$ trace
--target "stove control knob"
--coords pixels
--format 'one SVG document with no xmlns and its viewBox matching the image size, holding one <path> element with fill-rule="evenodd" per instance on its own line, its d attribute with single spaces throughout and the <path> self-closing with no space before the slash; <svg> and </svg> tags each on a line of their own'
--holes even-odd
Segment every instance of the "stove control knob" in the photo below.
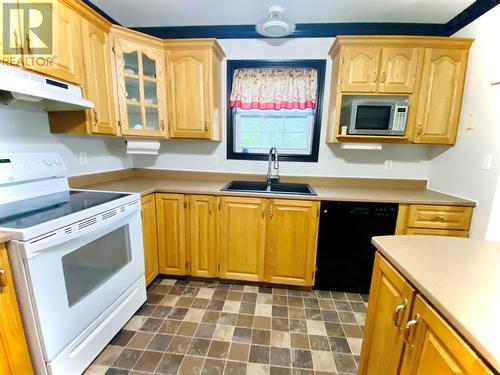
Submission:
<svg viewBox="0 0 500 375">
<path fill-rule="evenodd" d="M 56 159 L 53 160 L 54 164 L 55 164 L 59 166 L 63 165 L 62 164 L 62 161 L 61 160 L 56 158 Z"/>
<path fill-rule="evenodd" d="M 52 166 L 53 163 L 52 162 L 50 159 L 45 159 L 44 161 L 45 165 L 50 166 Z"/>
</svg>

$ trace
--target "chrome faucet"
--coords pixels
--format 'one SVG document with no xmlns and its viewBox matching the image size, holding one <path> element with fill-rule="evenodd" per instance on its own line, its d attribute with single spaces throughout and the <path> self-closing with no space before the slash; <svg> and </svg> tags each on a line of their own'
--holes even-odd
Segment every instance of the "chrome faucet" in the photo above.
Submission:
<svg viewBox="0 0 500 375">
<path fill-rule="evenodd" d="M 278 151 L 276 147 L 272 147 L 269 152 L 268 166 L 267 179 L 268 184 L 271 184 L 273 182 L 278 182 L 279 180 L 279 170 Z M 273 154 L 274 156 L 274 164 L 273 161 Z"/>
</svg>

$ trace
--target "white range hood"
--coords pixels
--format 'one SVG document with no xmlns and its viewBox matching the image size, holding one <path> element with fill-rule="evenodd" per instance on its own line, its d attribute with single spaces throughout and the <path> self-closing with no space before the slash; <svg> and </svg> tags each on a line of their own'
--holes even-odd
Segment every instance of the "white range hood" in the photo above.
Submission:
<svg viewBox="0 0 500 375">
<path fill-rule="evenodd" d="M 28 102 L 39 106 L 48 111 L 75 111 L 94 108 L 94 104 L 90 101 L 83 98 L 80 86 L 74 85 L 38 74 L 26 71 L 6 65 L 0 65 L 0 102 L 4 103 L 15 102 Z"/>
</svg>

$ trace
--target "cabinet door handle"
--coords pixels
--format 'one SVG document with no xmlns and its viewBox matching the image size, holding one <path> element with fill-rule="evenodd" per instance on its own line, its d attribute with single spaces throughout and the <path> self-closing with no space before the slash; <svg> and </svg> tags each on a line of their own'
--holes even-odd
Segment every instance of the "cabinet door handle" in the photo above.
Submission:
<svg viewBox="0 0 500 375">
<path fill-rule="evenodd" d="M 386 78 L 386 72 L 384 72 L 386 71 L 382 72 L 381 77 L 381 81 L 382 83 L 385 82 Z"/>
<path fill-rule="evenodd" d="M 212 213 L 212 203 L 209 203 L 209 215 L 213 214 Z"/>
<path fill-rule="evenodd" d="M 7 285 L 5 281 L 5 272 L 4 270 L 0 268 L 0 287 L 5 287 Z"/>
<path fill-rule="evenodd" d="M 405 299 L 404 303 L 397 305 L 393 312 L 392 319 L 396 327 L 400 328 L 401 323 L 399 323 L 400 317 L 400 313 L 405 309 L 407 305 L 407 301 Z"/>
<path fill-rule="evenodd" d="M 98 126 L 97 125 L 99 122 L 98 115 L 96 110 L 94 107 L 93 111 L 94 115 L 94 126 Z"/>
<path fill-rule="evenodd" d="M 261 212 L 262 219 L 264 219 L 265 215 L 265 208 L 263 204 Z"/>
<path fill-rule="evenodd" d="M 415 333 L 412 335 L 410 334 L 415 331 L 411 328 L 415 327 L 418 323 L 420 318 L 418 314 L 416 314 L 415 318 L 407 322 L 405 329 L 403 333 L 403 338 L 405 342 L 409 347 L 410 352 L 414 349 L 413 339 L 414 341 Z"/>
<path fill-rule="evenodd" d="M 378 75 L 376 69 L 373 73 L 373 82 L 375 83 L 377 81 L 377 77 Z"/>
<path fill-rule="evenodd" d="M 270 205 L 270 218 L 274 217 L 273 216 L 273 205 Z"/>
<path fill-rule="evenodd" d="M 420 136 L 422 133 L 422 123 L 420 122 L 418 123 L 417 124 L 417 136 Z"/>
<path fill-rule="evenodd" d="M 208 132 L 209 119 L 208 121 L 208 118 L 205 122 L 205 132 Z"/>
</svg>

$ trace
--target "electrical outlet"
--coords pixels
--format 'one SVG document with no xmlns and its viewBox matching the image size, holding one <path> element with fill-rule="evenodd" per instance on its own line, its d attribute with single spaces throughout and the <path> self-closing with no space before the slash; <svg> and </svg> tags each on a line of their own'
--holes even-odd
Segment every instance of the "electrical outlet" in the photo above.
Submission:
<svg viewBox="0 0 500 375">
<path fill-rule="evenodd" d="M 481 169 L 487 171 L 491 169 L 493 159 L 493 155 L 491 154 L 483 154 L 482 156 Z"/>
<path fill-rule="evenodd" d="M 384 170 L 392 170 L 393 165 L 393 161 L 391 160 L 386 160 L 384 163 Z"/>
<path fill-rule="evenodd" d="M 85 152 L 80 152 L 79 157 L 79 161 L 80 165 L 86 165 L 88 164 L 88 160 L 87 153 Z"/>
</svg>

